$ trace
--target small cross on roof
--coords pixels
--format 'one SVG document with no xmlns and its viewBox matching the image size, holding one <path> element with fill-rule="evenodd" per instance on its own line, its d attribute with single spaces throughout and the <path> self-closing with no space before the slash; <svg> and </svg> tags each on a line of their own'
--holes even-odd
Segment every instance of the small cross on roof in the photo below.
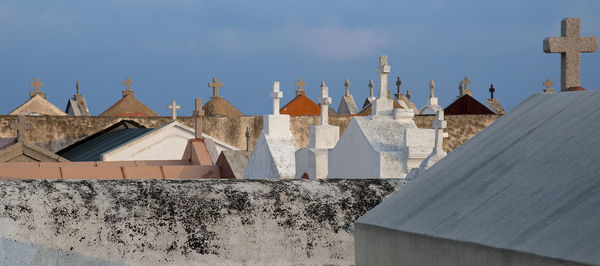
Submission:
<svg viewBox="0 0 600 266">
<path fill-rule="evenodd" d="M 126 90 L 124 91 L 122 91 L 124 97 L 128 95 L 132 95 L 132 97 L 134 93 L 133 90 L 130 89 L 130 87 L 134 82 L 128 77 L 126 77 L 126 80 L 121 83 L 126 86 Z"/>
<path fill-rule="evenodd" d="M 213 82 L 208 83 L 208 87 L 214 88 L 213 89 L 213 97 L 219 97 L 219 91 L 218 93 L 219 88 L 223 87 L 223 83 L 219 82 L 217 78 L 213 78 L 212 81 Z"/>
<path fill-rule="evenodd" d="M 303 95 L 305 94 L 305 90 L 303 90 L 303 87 L 307 84 L 300 78 L 297 80 L 299 81 L 294 84 L 299 88 L 296 91 L 296 95 L 299 96 L 299 95 Z"/>
<path fill-rule="evenodd" d="M 168 106 L 168 108 L 172 110 L 172 119 L 175 120 L 177 119 L 177 110 L 181 108 L 181 106 L 176 104 L 176 101 L 173 100 L 171 105 Z"/>
<path fill-rule="evenodd" d="M 555 84 L 549 79 L 551 78 L 547 78 L 545 82 L 541 83 L 546 87 L 544 90 L 544 92 L 551 93 L 555 91 L 550 87 Z"/>
</svg>

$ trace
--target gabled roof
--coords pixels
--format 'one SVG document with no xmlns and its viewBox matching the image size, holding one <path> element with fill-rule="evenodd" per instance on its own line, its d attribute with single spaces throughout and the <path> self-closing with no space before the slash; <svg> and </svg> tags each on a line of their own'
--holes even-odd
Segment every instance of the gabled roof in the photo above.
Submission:
<svg viewBox="0 0 600 266">
<path fill-rule="evenodd" d="M 505 112 L 505 110 L 496 98 L 492 99 L 488 99 L 486 103 L 486 107 L 492 111 L 496 114 L 504 114 Z"/>
<path fill-rule="evenodd" d="M 222 178 L 243 179 L 244 172 L 249 160 L 251 153 L 245 150 L 223 150 L 219 156 L 215 164 L 217 166 L 220 168 Z"/>
<path fill-rule="evenodd" d="M 216 97 L 212 97 L 202 108 L 206 116 L 235 116 L 240 117 L 245 115 L 230 103 L 222 97 L 218 96 Z"/>
<path fill-rule="evenodd" d="M 360 115 L 364 116 L 368 116 L 372 114 L 372 103 L 375 101 L 371 101 L 373 102 L 367 104 L 364 108 L 359 114 Z M 403 108 L 399 102 L 397 101 L 399 100 L 393 100 L 393 107 L 394 109 Z"/>
<path fill-rule="evenodd" d="M 32 143 L 18 141 L 16 143 L 14 138 L 10 138 L 4 141 L 3 140 L 3 145 L 0 151 L 0 162 L 67 162 L 68 160 L 50 151 L 36 145 Z"/>
<path fill-rule="evenodd" d="M 444 110 L 445 115 L 457 115 L 478 114 L 495 114 L 495 113 L 479 102 L 468 94 L 464 94 L 458 98 L 452 103 L 447 107 Z"/>
<path fill-rule="evenodd" d="M 9 113 L 8 115 L 41 115 L 62 116 L 66 116 L 67 114 L 57 107 L 51 103 L 43 97 L 39 95 L 35 95 L 27 101 Z"/>
<path fill-rule="evenodd" d="M 337 111 L 337 114 L 355 114 L 359 113 L 359 111 L 352 95 L 344 95 L 341 100 Z"/>
<path fill-rule="evenodd" d="M 303 94 L 297 96 L 280 109 L 280 114 L 286 114 L 292 116 L 320 115 L 321 111 L 321 107 L 315 103 Z"/>
<path fill-rule="evenodd" d="M 370 143 L 374 150 L 378 152 L 395 151 L 400 147 L 406 146 L 406 129 L 408 128 L 417 129 L 417 126 L 413 123 L 408 124 L 399 122 L 394 120 L 374 120 L 368 117 L 354 117 L 351 121 L 346 130 L 351 127 L 351 124 L 354 124 L 360 128 L 368 142 Z"/>
<path fill-rule="evenodd" d="M 151 109 L 135 98 L 133 94 L 126 94 L 117 102 L 101 114 L 99 116 L 106 116 L 129 117 L 140 117 L 159 116 Z"/>
<path fill-rule="evenodd" d="M 86 102 L 84 97 L 80 95 L 77 97 L 73 97 L 68 100 L 67 106 L 65 109 L 65 113 L 72 116 L 90 116 L 90 113 Z"/>
<path fill-rule="evenodd" d="M 585 91 L 581 92 L 537 93 L 506 114 L 426 171 L 416 179 L 357 220 L 357 223 L 379 227 L 449 242 L 457 241 L 471 245 L 479 245 L 587 264 L 600 264 L 600 232 L 598 225 L 600 218 L 600 179 L 598 175 L 600 171 L 600 122 L 600 91 Z"/>
<path fill-rule="evenodd" d="M 75 143 L 57 152 L 57 154 L 66 158 L 72 161 L 101 161 L 101 154 L 131 140 L 152 130 L 132 121 L 123 120 L 101 131 Z"/>
</svg>

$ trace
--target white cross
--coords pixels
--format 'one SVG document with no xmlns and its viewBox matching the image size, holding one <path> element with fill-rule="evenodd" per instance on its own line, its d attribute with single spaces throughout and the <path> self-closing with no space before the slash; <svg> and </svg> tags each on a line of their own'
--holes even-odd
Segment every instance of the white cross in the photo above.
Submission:
<svg viewBox="0 0 600 266">
<path fill-rule="evenodd" d="M 332 99 L 328 95 L 328 87 L 326 86 L 324 81 L 322 81 L 321 86 L 321 97 L 319 100 L 319 102 L 321 106 L 321 125 L 328 125 L 328 105 L 332 103 Z"/>
<path fill-rule="evenodd" d="M 380 82 L 379 97 L 385 97 L 388 95 L 386 91 L 387 91 L 388 83 L 388 74 L 390 73 L 391 67 L 387 64 L 388 60 L 387 61 L 387 56 L 380 56 L 380 63 L 378 68 L 377 69 L 377 73 L 380 74 Z"/>
<path fill-rule="evenodd" d="M 580 54 L 594 52 L 598 49 L 598 37 L 580 37 L 580 19 L 576 18 L 566 18 L 561 21 L 561 37 L 552 37 L 544 39 L 543 46 L 544 53 L 561 53 L 561 91 L 564 91 L 571 87 L 580 87 Z"/>
<path fill-rule="evenodd" d="M 443 150 L 443 138 L 448 137 L 448 133 L 443 132 L 443 130 L 447 127 L 447 123 L 444 119 L 444 111 L 442 110 L 440 111 L 436 111 L 436 118 L 433 122 L 432 125 L 435 130 L 436 130 L 435 135 L 436 137 L 434 149 L 434 153 L 437 153 L 440 148 L 442 152 Z"/>
<path fill-rule="evenodd" d="M 177 110 L 180 109 L 180 105 L 178 105 L 177 106 L 176 101 L 173 100 L 171 105 L 168 106 L 168 108 L 172 110 L 172 119 L 175 120 L 177 119 Z"/>
<path fill-rule="evenodd" d="M 280 90 L 279 83 L 279 81 L 274 81 L 273 84 L 273 90 L 270 94 L 270 96 L 273 100 L 273 113 L 274 115 L 278 115 L 280 114 L 279 112 L 280 100 L 283 96 L 283 94 Z"/>
</svg>

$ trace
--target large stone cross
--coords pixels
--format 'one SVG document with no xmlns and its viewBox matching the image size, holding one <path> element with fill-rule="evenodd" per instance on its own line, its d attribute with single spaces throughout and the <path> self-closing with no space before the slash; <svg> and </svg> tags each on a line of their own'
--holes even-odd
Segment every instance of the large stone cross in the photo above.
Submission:
<svg viewBox="0 0 600 266">
<path fill-rule="evenodd" d="M 495 89 L 493 85 L 494 84 L 491 84 L 489 90 L 489 91 L 491 95 L 491 99 L 494 99 L 494 95 Z"/>
<path fill-rule="evenodd" d="M 202 117 L 204 116 L 204 112 L 202 108 L 202 98 L 196 98 L 195 101 L 195 109 L 193 110 L 193 114 L 195 122 L 195 138 L 198 139 L 202 139 Z"/>
<path fill-rule="evenodd" d="M 122 91 L 124 97 L 128 95 L 133 95 L 133 91 L 130 88 L 130 87 L 134 82 L 128 77 L 126 77 L 126 80 L 121 83 L 126 86 L 126 90 L 124 91 Z"/>
<path fill-rule="evenodd" d="M 29 83 L 32 88 L 34 88 L 34 91 L 30 92 L 30 97 L 35 97 L 33 96 L 39 95 L 45 98 L 45 93 L 40 91 L 39 88 L 45 85 L 41 82 L 40 82 L 38 78 L 34 78 L 34 81 Z"/>
<path fill-rule="evenodd" d="M 430 80 L 429 86 L 430 90 L 430 98 L 434 98 L 435 96 L 434 97 L 434 92 L 435 84 L 433 80 Z"/>
<path fill-rule="evenodd" d="M 388 74 L 390 73 L 391 67 L 387 64 L 388 60 L 387 56 L 380 56 L 379 61 L 379 65 L 377 68 L 377 72 L 380 76 L 380 82 L 379 97 L 386 97 L 387 93 L 388 83 Z"/>
<path fill-rule="evenodd" d="M 212 81 L 213 82 L 208 83 L 208 87 L 212 87 L 213 89 L 213 97 L 219 97 L 219 93 L 218 92 L 219 88 L 223 87 L 223 83 L 219 82 L 217 78 L 213 78 Z"/>
<path fill-rule="evenodd" d="M 273 113 L 274 115 L 278 115 L 280 114 L 279 112 L 280 100 L 283 96 L 283 94 L 280 90 L 279 83 L 279 81 L 274 81 L 273 84 L 273 90 L 270 94 L 271 99 L 272 97 L 273 103 Z"/>
<path fill-rule="evenodd" d="M 350 83 L 349 79 L 346 79 L 344 83 L 345 89 L 346 89 L 345 94 L 345 96 L 350 96 L 350 93 L 349 88 L 351 84 Z"/>
<path fill-rule="evenodd" d="M 373 80 L 369 80 L 369 84 L 368 85 L 370 89 L 370 97 L 368 98 L 374 98 L 374 93 L 373 89 L 374 85 Z"/>
<path fill-rule="evenodd" d="M 460 83 L 461 83 L 460 90 L 460 96 L 466 95 L 464 94 L 472 95 L 472 90 L 469 90 L 468 87 L 471 82 L 468 78 L 469 77 L 465 77 Z"/>
<path fill-rule="evenodd" d="M 328 87 L 326 86 L 324 81 L 322 81 L 321 86 L 321 97 L 319 100 L 319 102 L 321 106 L 321 125 L 328 125 L 328 112 L 329 110 L 328 105 L 332 103 L 332 98 L 328 96 Z"/>
<path fill-rule="evenodd" d="M 78 98 L 80 90 L 80 86 L 78 80 L 76 80 L 76 98 Z"/>
<path fill-rule="evenodd" d="M 173 100 L 171 105 L 168 106 L 168 108 L 172 110 L 172 119 L 175 120 L 177 119 L 177 110 L 181 108 L 181 106 L 176 104 L 176 101 Z"/>
<path fill-rule="evenodd" d="M 544 92 L 551 93 L 555 91 L 550 87 L 555 84 L 551 81 L 550 78 L 547 78 L 545 82 L 541 83 L 545 86 Z"/>
<path fill-rule="evenodd" d="M 561 37 L 552 37 L 544 39 L 543 44 L 543 49 L 545 53 L 561 53 L 561 91 L 564 91 L 572 87 L 580 87 L 580 54 L 594 52 L 598 49 L 598 37 L 580 37 L 580 19 L 576 18 L 566 18 L 561 21 Z"/>
<path fill-rule="evenodd" d="M 297 96 L 306 94 L 305 93 L 305 89 L 304 91 L 303 88 L 306 84 L 300 77 L 297 82 L 295 84 L 298 88 L 296 92 L 296 94 Z"/>
<path fill-rule="evenodd" d="M 26 134 L 28 130 L 32 128 L 30 123 L 29 125 L 29 123 L 25 121 L 25 119 L 24 115 L 20 115 L 17 117 L 17 121 L 10 124 L 10 128 L 17 131 L 17 141 L 20 142 L 26 142 Z"/>
</svg>

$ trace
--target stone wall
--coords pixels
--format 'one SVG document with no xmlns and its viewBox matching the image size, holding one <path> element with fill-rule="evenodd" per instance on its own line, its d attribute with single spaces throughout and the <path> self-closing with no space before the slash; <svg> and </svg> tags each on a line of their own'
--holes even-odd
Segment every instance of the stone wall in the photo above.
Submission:
<svg viewBox="0 0 600 266">
<path fill-rule="evenodd" d="M 354 263 L 353 221 L 406 183 L 395 179 L 364 180 L 255 180 L 213 180 L 179 181 L 151 180 L 119 181 L 0 181 L 0 262 L 35 262 L 39 265 L 48 265 L 58 261 L 91 261 L 100 265 L 126 264 L 143 265 L 167 264 L 172 265 L 214 265 L 219 264 L 302 265 L 348 265 Z"/>
<path fill-rule="evenodd" d="M 157 127 L 172 121 L 170 117 L 151 117 L 145 118 L 133 117 L 129 118 L 113 117 L 69 117 L 47 116 L 28 116 L 25 120 L 32 125 L 27 135 L 27 139 L 55 152 L 86 137 L 125 119 L 137 122 L 147 127 Z M 247 126 L 251 132 L 250 143 L 250 149 L 252 149 L 262 129 L 262 116 L 232 117 L 207 117 L 203 118 L 203 132 L 224 141 L 241 149 L 246 149 L 245 131 Z M 497 119 L 499 115 L 459 115 L 455 116 L 447 116 L 449 138 L 445 139 L 444 149 L 448 152 L 452 151 L 478 132 Z M 309 126 L 319 124 L 319 116 L 297 116 L 291 118 L 291 130 L 299 147 L 307 147 L 309 140 Z M 17 131 L 10 129 L 9 125 L 16 121 L 16 116 L 0 116 L 0 137 L 15 137 Z M 344 116 L 330 116 L 329 123 L 340 127 L 342 134 L 352 117 Z M 430 128 L 435 116 L 415 116 L 415 122 L 419 127 Z M 179 121 L 193 128 L 194 122 L 193 117 L 178 117 Z"/>
</svg>

